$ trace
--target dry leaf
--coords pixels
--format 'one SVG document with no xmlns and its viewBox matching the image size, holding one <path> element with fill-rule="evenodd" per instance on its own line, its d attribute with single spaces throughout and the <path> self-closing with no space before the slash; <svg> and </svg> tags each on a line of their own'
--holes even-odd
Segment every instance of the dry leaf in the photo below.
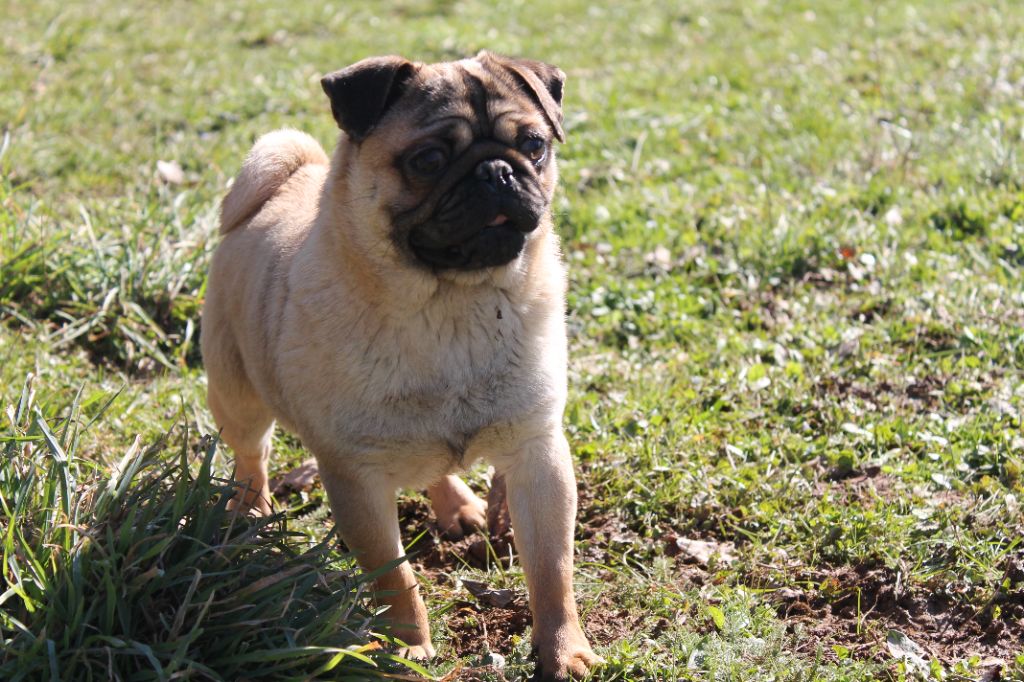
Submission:
<svg viewBox="0 0 1024 682">
<path fill-rule="evenodd" d="M 670 251 L 662 245 L 657 245 L 653 251 L 645 255 L 645 260 L 649 263 L 666 270 L 671 269 L 672 265 L 672 255 Z"/>
<path fill-rule="evenodd" d="M 706 567 L 713 558 L 721 563 L 730 564 L 736 561 L 735 550 L 733 543 L 719 543 L 683 538 L 678 538 L 675 543 L 681 556 L 688 560 Z"/>
<path fill-rule="evenodd" d="M 977 682 L 996 682 L 1001 679 L 1003 667 L 1005 665 L 1005 661 L 999 658 L 991 657 L 987 657 L 979 662 L 976 667 L 978 675 Z"/>
<path fill-rule="evenodd" d="M 507 589 L 493 589 L 483 582 L 466 579 L 461 580 L 464 587 L 479 601 L 485 604 L 503 609 L 513 603 L 516 599 L 517 595 L 513 590 Z"/>
<path fill-rule="evenodd" d="M 175 185 L 184 183 L 185 178 L 184 172 L 180 164 L 176 161 L 169 161 L 158 160 L 156 165 L 159 177 L 166 183 Z"/>
<path fill-rule="evenodd" d="M 308 491 L 314 485 L 318 472 L 317 464 L 315 459 L 311 458 L 306 460 L 299 466 L 289 472 L 282 477 L 271 482 L 271 489 L 274 495 L 286 495 L 292 492 Z"/>
<path fill-rule="evenodd" d="M 890 227 L 898 227 L 904 223 L 900 210 L 896 207 L 892 207 L 884 214 L 883 218 L 886 224 Z"/>
<path fill-rule="evenodd" d="M 929 673 L 929 666 L 923 650 L 919 645 L 902 632 L 895 630 L 890 630 L 887 635 L 887 646 L 892 656 L 898 660 L 904 660 L 908 666 L 924 673 Z"/>
<path fill-rule="evenodd" d="M 801 591 L 786 587 L 784 587 L 775 591 L 775 596 L 782 600 L 787 602 L 799 600 L 805 595 Z"/>
</svg>

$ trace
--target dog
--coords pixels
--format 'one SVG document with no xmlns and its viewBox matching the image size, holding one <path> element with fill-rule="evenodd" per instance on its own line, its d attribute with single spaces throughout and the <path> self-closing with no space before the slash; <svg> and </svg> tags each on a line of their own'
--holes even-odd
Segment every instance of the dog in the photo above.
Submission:
<svg viewBox="0 0 1024 682">
<path fill-rule="evenodd" d="M 394 56 L 368 58 L 321 79 L 341 135 L 330 159 L 312 137 L 294 130 L 273 131 L 255 142 L 221 207 L 221 242 L 213 255 L 202 321 L 201 346 L 208 378 L 208 405 L 235 457 L 236 479 L 249 485 L 235 503 L 257 513 L 270 513 L 267 467 L 275 421 L 299 436 L 316 458 L 340 536 L 369 573 L 403 556 L 395 497 L 400 488 L 425 486 L 440 525 L 455 534 L 485 525 L 486 505 L 453 473 L 485 457 L 504 478 L 515 541 L 527 580 L 539 677 L 552 680 L 580 676 L 599 663 L 580 626 L 573 591 L 573 531 L 577 500 L 573 467 L 562 424 L 566 393 L 567 344 L 564 314 L 566 277 L 549 209 L 557 181 L 554 143 L 564 141 L 562 103 L 564 73 L 550 64 L 481 52 L 473 58 L 430 65 Z M 412 568 L 403 561 L 375 581 L 405 655 L 423 659 L 433 656 L 426 612 Z"/>
</svg>

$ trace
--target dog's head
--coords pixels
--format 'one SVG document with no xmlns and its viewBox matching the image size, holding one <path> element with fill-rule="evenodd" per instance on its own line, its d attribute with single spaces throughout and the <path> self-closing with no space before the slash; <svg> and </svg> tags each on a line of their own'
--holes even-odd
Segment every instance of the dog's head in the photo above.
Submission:
<svg viewBox="0 0 1024 682">
<path fill-rule="evenodd" d="M 557 177 L 553 142 L 564 141 L 561 106 L 564 75 L 558 68 L 541 62 L 508 58 L 482 52 L 472 59 L 430 65 L 411 62 L 399 57 L 369 58 L 322 78 L 335 119 L 349 140 L 335 159 L 335 182 L 345 182 L 347 210 L 354 212 L 358 229 L 374 232 L 362 235 L 364 240 L 387 240 L 387 253 L 416 267 L 462 271 L 504 266 L 517 259 L 539 226 L 545 226 Z"/>
</svg>

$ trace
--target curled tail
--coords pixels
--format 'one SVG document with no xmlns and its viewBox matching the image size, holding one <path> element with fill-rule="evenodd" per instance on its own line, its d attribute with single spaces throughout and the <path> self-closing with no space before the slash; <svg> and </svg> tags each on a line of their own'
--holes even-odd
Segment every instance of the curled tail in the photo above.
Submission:
<svg viewBox="0 0 1024 682">
<path fill-rule="evenodd" d="M 319 143 L 306 133 L 291 129 L 282 129 L 265 134 L 258 139 L 244 160 L 243 165 L 221 207 L 221 234 L 226 234 L 256 214 L 266 201 L 270 199 L 295 171 L 307 164 L 328 164 L 329 160 Z"/>
</svg>

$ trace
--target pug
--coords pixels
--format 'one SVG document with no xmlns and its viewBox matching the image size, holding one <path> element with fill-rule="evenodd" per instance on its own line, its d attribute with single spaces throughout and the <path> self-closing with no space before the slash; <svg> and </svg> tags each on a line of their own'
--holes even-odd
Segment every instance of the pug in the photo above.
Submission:
<svg viewBox="0 0 1024 682">
<path fill-rule="evenodd" d="M 200 341 L 208 377 L 208 406 L 235 456 L 236 478 L 248 485 L 235 502 L 258 513 L 270 513 L 267 467 L 275 422 L 296 434 L 315 456 L 340 536 L 369 573 L 403 557 L 395 499 L 399 488 L 425 486 L 440 524 L 455 534 L 485 525 L 486 506 L 455 473 L 483 457 L 504 477 L 509 511 L 528 588 L 539 677 L 552 680 L 580 676 L 599 663 L 580 626 L 573 591 L 573 531 L 577 500 L 573 467 L 562 424 L 566 393 L 565 272 L 551 218 L 551 202 L 557 179 L 555 143 L 564 141 L 562 118 L 563 72 L 550 64 L 481 52 L 472 59 L 427 65 L 395 56 L 368 58 L 321 79 L 341 135 L 330 158 L 312 137 L 294 130 L 273 131 L 255 142 L 221 207 L 221 240 L 211 263 Z M 426 611 L 412 567 L 404 561 L 378 577 L 375 582 L 406 656 L 428 658 L 433 654 Z"/>
</svg>

